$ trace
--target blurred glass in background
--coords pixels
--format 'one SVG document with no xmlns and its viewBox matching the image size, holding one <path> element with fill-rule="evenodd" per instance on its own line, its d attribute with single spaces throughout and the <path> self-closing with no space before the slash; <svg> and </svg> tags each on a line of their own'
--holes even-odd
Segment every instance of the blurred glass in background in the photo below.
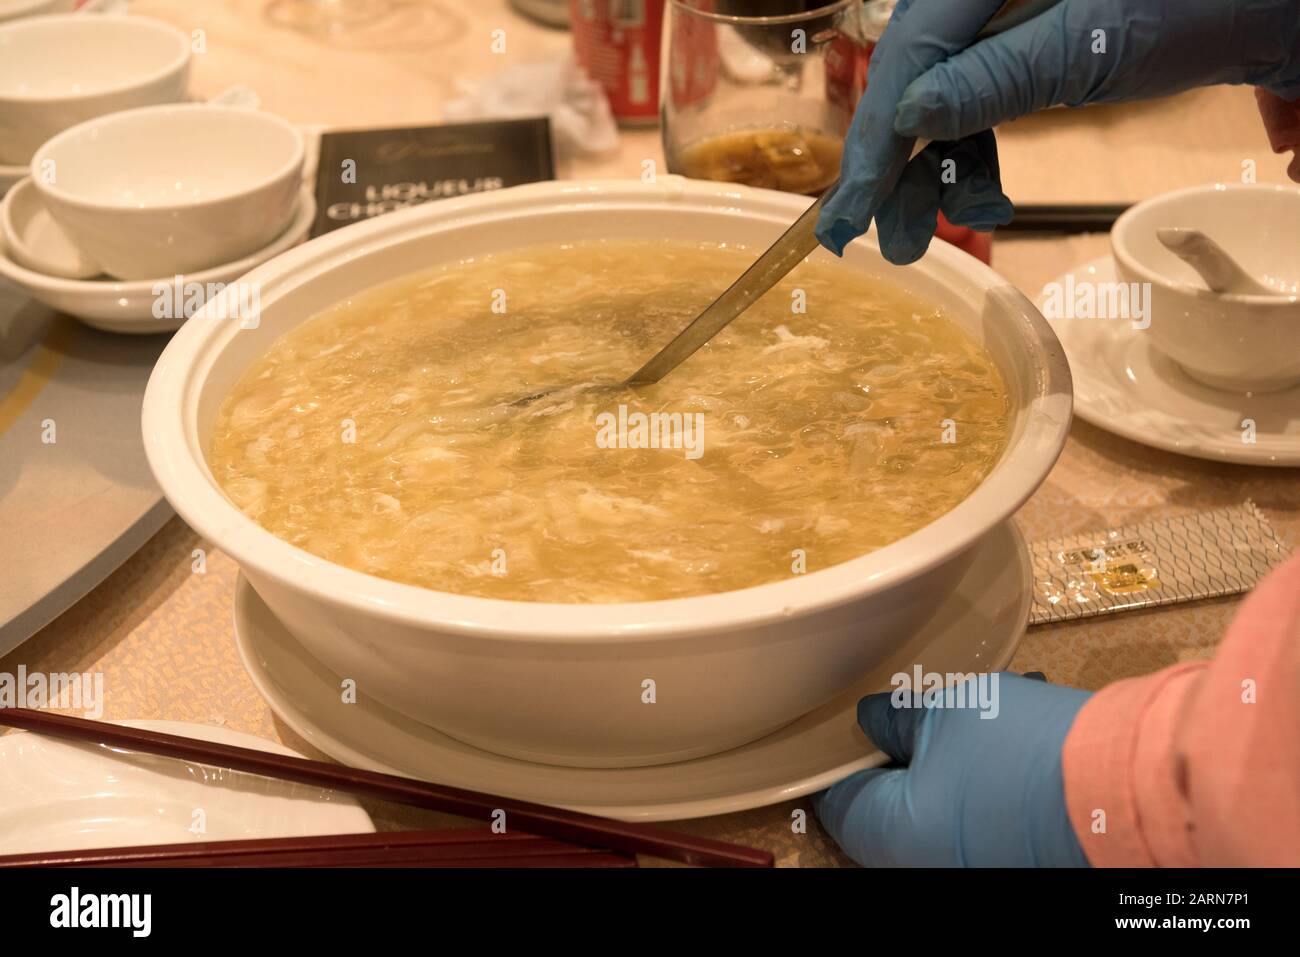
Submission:
<svg viewBox="0 0 1300 957">
<path fill-rule="evenodd" d="M 817 196 L 837 178 L 844 136 L 865 83 L 867 63 L 892 9 L 893 0 L 833 0 L 669 0 L 664 22 L 661 105 L 663 143 L 669 172 Z"/>
<path fill-rule="evenodd" d="M 455 8 L 436 0 L 268 0 L 263 9 L 267 21 L 276 26 L 298 32 L 324 44 L 363 49 L 404 49 L 426 51 L 450 44 L 466 32 L 466 20 Z"/>
<path fill-rule="evenodd" d="M 335 33 L 355 29 L 392 13 L 393 5 L 387 0 L 272 0 L 266 6 L 266 16 L 274 23 L 307 32 Z"/>
</svg>

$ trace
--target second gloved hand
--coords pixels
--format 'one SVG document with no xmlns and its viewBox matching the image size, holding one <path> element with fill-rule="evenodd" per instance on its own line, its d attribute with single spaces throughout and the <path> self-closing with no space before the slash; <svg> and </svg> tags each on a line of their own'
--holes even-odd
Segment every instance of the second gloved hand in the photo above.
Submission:
<svg viewBox="0 0 1300 957">
<path fill-rule="evenodd" d="M 901 0 L 872 57 L 866 89 L 846 139 L 840 187 L 827 201 L 816 231 L 822 243 L 837 254 L 875 220 L 884 257 L 898 264 L 914 261 L 929 247 L 938 208 L 954 223 L 984 230 L 1009 220 L 1013 209 L 1001 191 L 992 126 L 1056 104 L 1079 105 L 1156 97 L 1217 83 L 1254 84 L 1290 102 L 1300 96 L 1300 0 L 1062 0 L 998 35 L 976 40 L 978 33 L 1002 5 L 1002 0 Z M 909 163 L 907 159 L 918 136 L 938 141 Z M 951 182 L 935 181 L 945 159 Z"/>
<path fill-rule="evenodd" d="M 1005 672 L 973 679 L 986 682 L 979 708 L 968 680 L 964 702 L 951 686 L 923 707 L 895 707 L 894 695 L 911 696 L 906 692 L 872 694 L 859 702 L 858 721 L 874 743 L 902 767 L 861 770 L 813 799 L 823 825 L 851 858 L 865 866 L 1088 866 L 1066 811 L 1061 748 L 1077 714 L 1091 693 Z"/>
</svg>

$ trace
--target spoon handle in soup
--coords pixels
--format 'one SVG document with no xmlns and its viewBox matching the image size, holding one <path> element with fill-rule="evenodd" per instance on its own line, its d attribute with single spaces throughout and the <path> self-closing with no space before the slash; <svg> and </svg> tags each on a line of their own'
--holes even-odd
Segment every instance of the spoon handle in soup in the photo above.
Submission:
<svg viewBox="0 0 1300 957">
<path fill-rule="evenodd" d="M 628 385 L 651 384 L 658 381 L 695 352 L 786 275 L 819 245 L 813 229 L 826 199 L 833 194 L 839 183 L 838 178 L 749 269 L 666 346 L 627 380 Z M 979 34 L 980 38 L 998 33 L 1023 22 L 1057 4 L 1061 0 L 1006 0 Z M 930 140 L 918 139 L 910 155 L 914 157 L 929 144 Z"/>
<path fill-rule="evenodd" d="M 627 380 L 629 385 L 651 384 L 658 381 L 695 352 L 784 277 L 819 245 L 814 230 L 823 203 L 838 185 L 838 178 L 752 266 L 670 342 Z"/>
<path fill-rule="evenodd" d="M 671 341 L 626 381 L 626 385 L 643 385 L 657 382 L 688 358 L 784 277 L 818 247 L 815 227 L 824 202 L 834 193 L 839 183 L 838 177 L 822 194 L 751 267 Z M 913 158 L 931 142 L 925 139 L 917 139 L 911 153 Z"/>
</svg>

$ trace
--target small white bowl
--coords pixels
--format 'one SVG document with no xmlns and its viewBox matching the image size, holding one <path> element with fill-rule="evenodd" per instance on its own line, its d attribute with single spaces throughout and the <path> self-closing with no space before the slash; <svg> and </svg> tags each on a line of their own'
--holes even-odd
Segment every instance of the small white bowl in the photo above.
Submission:
<svg viewBox="0 0 1300 957">
<path fill-rule="evenodd" d="M 24 267 L 13 259 L 12 253 L 0 240 L 0 276 L 10 281 L 33 299 L 57 311 L 68 314 L 101 331 L 125 334 L 151 334 L 174 331 L 186 321 L 184 316 L 157 315 L 155 305 L 159 297 L 159 284 L 174 288 L 174 277 L 127 281 L 103 279 L 80 280 L 55 277 Z M 303 185 L 292 220 L 282 233 L 266 246 L 239 260 L 182 277 L 182 283 L 200 283 L 206 290 L 209 284 L 224 286 L 240 278 L 246 273 L 300 242 L 308 233 L 315 219 L 316 206 L 311 189 Z"/>
<path fill-rule="evenodd" d="M 61 131 L 96 116 L 142 106 L 183 100 L 191 55 L 191 39 L 173 26 L 149 18 L 126 15 L 77 13 L 24 18 L 0 24 L 0 164 L 27 164 L 41 144 Z"/>
<path fill-rule="evenodd" d="M 917 636 L 975 558 L 975 545 L 1007 519 L 1045 479 L 1064 443 L 1070 420 L 1070 374 L 1062 349 L 1045 320 L 1015 288 L 974 258 L 942 242 L 908 268 L 887 265 L 868 236 L 846 249 L 842 268 L 903 286 L 938 306 L 988 350 L 1006 382 L 1012 418 L 1007 448 L 984 482 L 946 515 L 896 543 L 842 564 L 758 587 L 681 599 L 596 605 L 519 602 L 449 594 L 370 576 L 310 554 L 257 525 L 226 496 L 205 461 L 219 407 L 236 381 L 273 342 L 323 309 L 377 284 L 440 263 L 538 243 L 657 238 L 766 247 L 806 209 L 805 197 L 661 175 L 656 182 L 548 182 L 425 204 L 339 229 L 284 254 L 243 278 L 261 284 L 261 320 L 256 329 L 241 328 L 205 310 L 180 329 L 154 367 L 142 408 L 145 446 L 153 473 L 172 506 L 209 542 L 234 558 L 259 596 L 309 652 L 376 700 L 476 747 L 540 763 L 601 767 L 629 767 L 676 761 L 730 749 L 787 724 L 845 690 Z M 661 703 L 647 708 L 639 692 L 646 677 L 655 678 Z"/>
<path fill-rule="evenodd" d="M 49 212 L 78 247 L 110 276 L 126 280 L 191 273 L 238 259 L 269 243 L 287 225 L 297 199 L 305 153 L 303 136 L 292 124 L 272 114 L 216 105 L 192 103 L 147 107 L 99 117 L 60 133 L 39 148 L 31 163 L 33 179 Z M 53 169 L 51 182 L 42 173 Z"/>
<path fill-rule="evenodd" d="M 1300 203 L 1300 186 L 1263 184 L 1213 184 L 1164 194 L 1134 205 L 1115 222 L 1110 238 L 1120 280 L 1150 289 L 1148 333 L 1157 349 L 1175 361 L 1188 375 L 1209 387 L 1243 393 L 1275 391 L 1300 383 Z M 1279 289 L 1278 295 L 1252 295 L 1210 292 L 1194 270 L 1157 240 L 1158 227 L 1198 228 L 1222 246 L 1248 273 Z"/>
</svg>

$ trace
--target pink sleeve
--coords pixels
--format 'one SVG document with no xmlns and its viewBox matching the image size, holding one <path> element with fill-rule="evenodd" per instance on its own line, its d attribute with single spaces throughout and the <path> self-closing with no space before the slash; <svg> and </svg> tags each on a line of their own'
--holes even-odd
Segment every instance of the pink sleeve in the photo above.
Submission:
<svg viewBox="0 0 1300 957">
<path fill-rule="evenodd" d="M 1067 807 L 1082 848 L 1095 866 L 1300 866 L 1300 559 L 1299 555 L 1266 577 L 1242 604 L 1213 660 L 1176 665 L 1148 676 L 1117 682 L 1094 695 L 1080 712 L 1064 744 L 1063 763 Z"/>
</svg>

